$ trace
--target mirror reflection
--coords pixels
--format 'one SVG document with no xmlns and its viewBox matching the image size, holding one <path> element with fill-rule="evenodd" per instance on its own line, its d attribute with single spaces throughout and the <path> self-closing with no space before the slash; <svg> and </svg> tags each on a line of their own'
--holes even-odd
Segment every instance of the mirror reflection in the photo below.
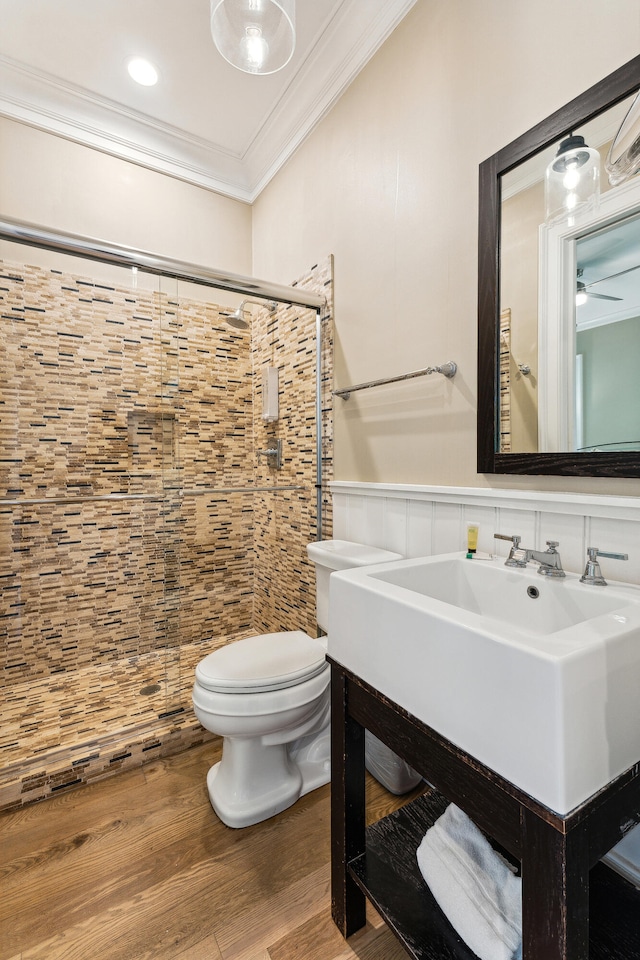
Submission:
<svg viewBox="0 0 640 960">
<path fill-rule="evenodd" d="M 640 175 L 612 187 L 604 165 L 612 142 L 634 102 L 635 94 L 501 176 L 499 323 L 499 453 L 640 451 Z M 594 175 L 598 194 L 582 197 L 576 185 L 581 162 L 585 169 L 595 161 L 599 166 Z M 593 190 L 594 171 L 588 189 Z"/>
<path fill-rule="evenodd" d="M 575 392 L 573 448 L 579 451 L 621 450 L 640 451 L 640 234 L 640 216 L 636 216 L 601 231 L 596 231 L 576 241 L 576 258 L 578 282 L 575 315 Z"/>
</svg>

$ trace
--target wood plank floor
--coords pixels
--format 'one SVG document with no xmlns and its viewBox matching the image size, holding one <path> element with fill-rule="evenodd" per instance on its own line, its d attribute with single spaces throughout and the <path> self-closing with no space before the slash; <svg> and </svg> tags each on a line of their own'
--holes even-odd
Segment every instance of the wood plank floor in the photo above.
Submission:
<svg viewBox="0 0 640 960">
<path fill-rule="evenodd" d="M 210 744 L 15 811 L 0 814 L 0 960 L 350 960 L 405 960 L 406 955 L 372 908 L 365 928 L 345 943 L 331 921 L 329 879 L 330 788 L 324 786 L 268 822 L 238 831 L 223 826 L 210 808 L 205 782 L 207 768 L 219 758 L 219 746 Z M 396 798 L 368 778 L 368 817 L 374 821 L 412 797 Z"/>
</svg>

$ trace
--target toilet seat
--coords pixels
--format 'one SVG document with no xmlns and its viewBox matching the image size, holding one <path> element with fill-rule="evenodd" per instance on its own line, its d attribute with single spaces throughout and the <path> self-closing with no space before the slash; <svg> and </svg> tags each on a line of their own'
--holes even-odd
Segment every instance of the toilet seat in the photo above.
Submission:
<svg viewBox="0 0 640 960">
<path fill-rule="evenodd" d="M 219 693 L 259 693 L 279 690 L 297 685 L 318 675 L 326 669 L 325 650 L 322 644 L 301 631 L 284 631 L 276 633 L 258 635 L 238 640 L 216 650 L 200 661 L 196 668 L 196 681 L 203 689 Z"/>
</svg>

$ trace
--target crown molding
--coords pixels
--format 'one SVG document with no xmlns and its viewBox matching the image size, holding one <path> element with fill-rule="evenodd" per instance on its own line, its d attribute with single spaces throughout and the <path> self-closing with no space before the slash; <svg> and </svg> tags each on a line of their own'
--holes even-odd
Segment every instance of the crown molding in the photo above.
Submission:
<svg viewBox="0 0 640 960">
<path fill-rule="evenodd" d="M 264 123 L 243 158 L 251 185 L 251 201 L 255 199 L 278 171 L 328 112 L 418 0 L 369 0 L 358 8 L 341 6 L 325 27 L 323 33 Z"/>
<path fill-rule="evenodd" d="M 250 199 L 241 158 L 212 143 L 104 98 L 6 57 L 0 57 L 0 115 L 154 170 L 246 202 Z"/>
<path fill-rule="evenodd" d="M 311 51 L 244 152 L 238 155 L 215 143 L 159 121 L 7 57 L 0 57 L 0 115 L 108 154 L 250 204 L 314 128 L 417 0 L 367 0 L 367 5 L 342 4 L 322 30 Z"/>
</svg>

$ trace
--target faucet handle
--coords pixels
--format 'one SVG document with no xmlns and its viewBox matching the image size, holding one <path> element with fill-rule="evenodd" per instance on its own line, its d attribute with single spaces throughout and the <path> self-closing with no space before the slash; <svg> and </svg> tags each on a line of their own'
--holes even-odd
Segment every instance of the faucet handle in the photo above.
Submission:
<svg viewBox="0 0 640 960">
<path fill-rule="evenodd" d="M 590 547 L 587 549 L 588 555 L 590 560 L 595 560 L 599 556 L 607 558 L 623 560 L 624 561 L 628 560 L 628 554 L 601 551 L 599 548 Z"/>
<path fill-rule="evenodd" d="M 495 533 L 493 538 L 512 542 L 514 549 L 517 549 L 519 545 L 521 540 L 521 536 L 517 535 L 506 535 Z"/>
<path fill-rule="evenodd" d="M 598 560 L 598 556 L 614 559 L 624 560 L 628 560 L 628 554 L 604 552 L 595 547 L 587 547 L 588 558 L 584 573 L 579 582 L 595 585 L 607 586 L 607 582 L 603 577 Z"/>
<path fill-rule="evenodd" d="M 556 549 L 559 545 L 559 541 L 546 540 L 546 544 L 549 549 L 549 551 L 547 552 L 553 553 L 557 552 Z"/>
<path fill-rule="evenodd" d="M 283 450 L 283 442 L 281 438 L 275 439 L 275 447 L 263 450 L 258 450 L 257 453 L 258 457 L 265 456 L 269 458 L 274 458 L 273 461 L 275 468 L 279 470 L 282 466 Z"/>
<path fill-rule="evenodd" d="M 508 558 L 505 562 L 505 566 L 521 568 L 526 567 L 527 561 L 525 553 L 519 546 L 521 541 L 521 536 L 517 535 L 506 535 L 495 533 L 493 538 L 508 541 L 512 543 Z"/>
</svg>

